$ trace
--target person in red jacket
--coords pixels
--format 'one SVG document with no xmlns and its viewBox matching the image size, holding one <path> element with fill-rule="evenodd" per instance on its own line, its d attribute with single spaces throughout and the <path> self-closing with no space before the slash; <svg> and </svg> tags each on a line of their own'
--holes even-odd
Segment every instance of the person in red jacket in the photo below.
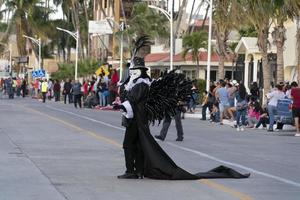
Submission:
<svg viewBox="0 0 300 200">
<path fill-rule="evenodd" d="M 291 85 L 292 89 L 291 90 L 291 96 L 293 100 L 292 109 L 293 116 L 295 121 L 296 131 L 297 131 L 295 135 L 295 136 L 300 137 L 300 126 L 299 128 L 300 121 L 299 123 L 300 115 L 300 88 L 299 88 L 297 83 L 296 82 L 292 82 Z"/>
</svg>

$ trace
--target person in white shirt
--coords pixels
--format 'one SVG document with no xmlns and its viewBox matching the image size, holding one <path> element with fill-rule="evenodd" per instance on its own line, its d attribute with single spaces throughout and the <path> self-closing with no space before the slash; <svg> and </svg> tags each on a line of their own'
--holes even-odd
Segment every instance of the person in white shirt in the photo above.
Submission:
<svg viewBox="0 0 300 200">
<path fill-rule="evenodd" d="M 275 119 L 275 115 L 277 111 L 277 104 L 279 99 L 283 99 L 285 98 L 285 94 L 284 94 L 282 85 L 276 85 L 275 88 L 277 88 L 273 91 L 267 94 L 268 102 L 268 110 L 269 114 L 270 124 L 268 131 L 271 132 L 273 131 L 273 128 Z"/>
</svg>

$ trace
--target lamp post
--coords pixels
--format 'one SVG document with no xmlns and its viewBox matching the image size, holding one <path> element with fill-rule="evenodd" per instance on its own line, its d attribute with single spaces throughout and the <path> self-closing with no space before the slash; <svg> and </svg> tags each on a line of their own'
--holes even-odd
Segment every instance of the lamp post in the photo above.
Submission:
<svg viewBox="0 0 300 200">
<path fill-rule="evenodd" d="M 39 54 L 38 65 L 38 69 L 41 69 L 41 38 L 37 39 L 34 38 L 26 35 L 23 35 L 23 37 L 24 37 L 31 40 L 31 41 L 37 45 L 38 45 L 39 49 Z"/>
<path fill-rule="evenodd" d="M 71 35 L 76 41 L 76 51 L 75 66 L 75 80 L 77 80 L 78 63 L 78 53 L 79 42 L 80 34 L 79 36 L 79 32 L 78 28 L 76 32 L 72 32 L 68 30 L 60 28 L 61 27 L 57 27 L 55 28 L 61 31 L 65 32 Z"/>
<path fill-rule="evenodd" d="M 149 8 L 157 10 L 163 13 L 168 19 L 170 23 L 170 70 L 173 70 L 173 39 L 174 41 L 173 36 L 174 38 L 173 31 L 173 15 L 172 11 L 173 3 L 174 3 L 173 0 L 171 0 L 171 13 L 168 12 L 168 11 L 158 7 L 152 5 L 148 5 Z"/>
<path fill-rule="evenodd" d="M 113 22 L 114 23 L 119 26 L 119 30 L 121 31 L 120 48 L 120 66 L 119 64 L 120 70 L 120 80 L 122 80 L 123 68 L 123 45 L 124 47 L 123 42 L 124 42 L 123 39 L 123 32 L 125 29 L 125 23 L 123 22 L 120 23 L 122 24 L 117 23 L 116 21 L 111 18 L 108 18 L 107 16 L 106 20 L 109 21 L 109 20 Z"/>
<path fill-rule="evenodd" d="M 207 68 L 206 90 L 209 91 L 210 85 L 210 76 L 211 60 L 211 47 L 212 31 L 212 16 L 213 18 L 212 14 L 213 0 L 210 0 L 210 6 L 209 11 L 210 15 L 209 22 L 209 27 L 208 44 L 208 51 Z"/>
</svg>

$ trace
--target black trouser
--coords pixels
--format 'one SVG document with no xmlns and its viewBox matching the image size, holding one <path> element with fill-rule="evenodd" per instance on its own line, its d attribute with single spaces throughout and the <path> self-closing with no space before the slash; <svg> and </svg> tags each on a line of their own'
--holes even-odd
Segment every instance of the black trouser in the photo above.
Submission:
<svg viewBox="0 0 300 200">
<path fill-rule="evenodd" d="M 74 95 L 74 104 L 75 108 L 77 108 L 77 104 L 78 102 L 80 109 L 82 107 L 81 98 L 82 95 L 80 94 L 76 94 L 78 95 Z"/>
<path fill-rule="evenodd" d="M 140 143 L 138 134 L 138 130 L 137 123 L 134 121 L 130 123 L 130 124 L 126 129 L 123 144 L 125 158 L 126 172 L 129 173 L 133 173 L 135 172 L 144 174 L 143 173 L 143 164 L 144 160 L 143 153 Z"/>
<path fill-rule="evenodd" d="M 64 96 L 64 104 L 66 104 L 66 100 L 68 96 L 68 100 L 69 104 L 73 102 L 72 98 L 72 94 L 70 93 L 65 93 Z"/>
<path fill-rule="evenodd" d="M 263 127 L 266 127 L 269 122 L 269 118 L 265 117 L 261 117 L 263 118 L 260 118 L 259 122 L 257 123 L 256 128 L 259 128 L 262 123 Z"/>
<path fill-rule="evenodd" d="M 204 104 L 202 108 L 202 120 L 206 120 L 206 111 L 208 107 L 208 104 Z"/>
<path fill-rule="evenodd" d="M 44 103 L 45 103 L 46 97 L 47 92 L 42 92 L 43 102 Z"/>
<path fill-rule="evenodd" d="M 22 88 L 22 97 L 24 98 L 26 95 L 26 88 Z"/>
<path fill-rule="evenodd" d="M 60 91 L 54 91 L 55 102 L 56 101 L 60 101 Z"/>
<path fill-rule="evenodd" d="M 176 115 L 174 116 L 175 122 L 177 133 L 177 138 L 179 139 L 183 139 L 183 129 L 181 119 L 181 113 L 177 108 L 176 110 Z M 163 122 L 163 126 L 161 130 L 160 135 L 162 139 L 165 139 L 166 135 L 167 135 L 168 129 L 171 123 L 171 118 L 167 116 L 167 118 L 166 116 Z"/>
</svg>

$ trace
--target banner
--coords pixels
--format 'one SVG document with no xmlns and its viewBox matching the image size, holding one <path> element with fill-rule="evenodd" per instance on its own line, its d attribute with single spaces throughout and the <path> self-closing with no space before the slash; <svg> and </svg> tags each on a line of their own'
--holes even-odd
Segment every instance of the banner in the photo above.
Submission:
<svg viewBox="0 0 300 200">
<path fill-rule="evenodd" d="M 101 21 L 89 21 L 89 33 L 92 34 L 96 34 L 103 35 L 112 34 L 113 32 L 110 25 L 109 24 L 107 20 L 103 20 Z"/>
</svg>

